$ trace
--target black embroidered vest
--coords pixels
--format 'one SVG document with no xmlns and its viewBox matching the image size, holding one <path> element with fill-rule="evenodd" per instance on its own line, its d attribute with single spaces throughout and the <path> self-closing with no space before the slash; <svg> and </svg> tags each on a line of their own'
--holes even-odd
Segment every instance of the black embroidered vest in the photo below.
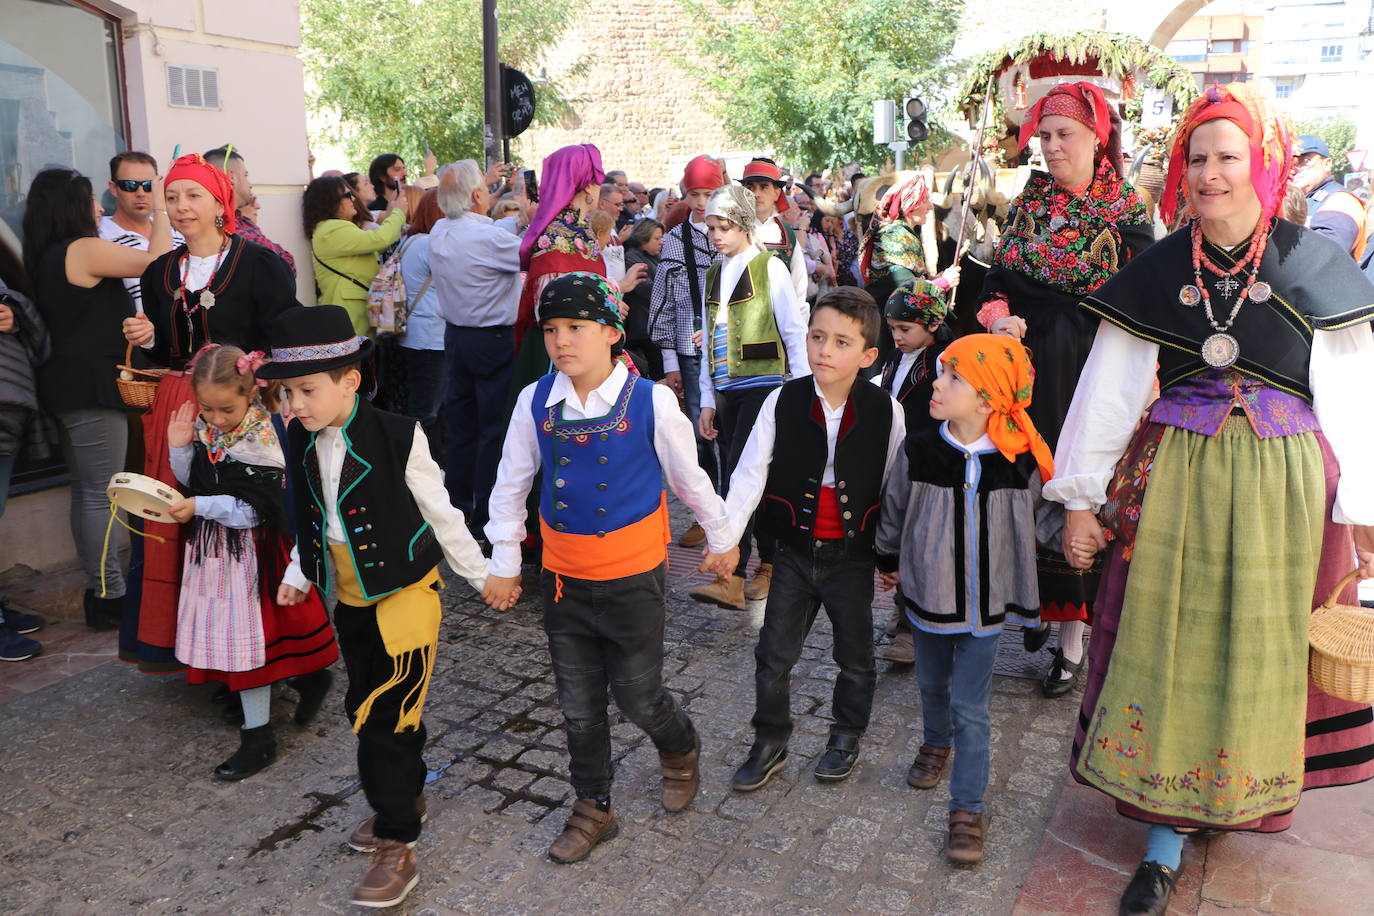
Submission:
<svg viewBox="0 0 1374 916">
<path fill-rule="evenodd" d="M 423 578 L 443 557 L 432 527 L 424 519 L 405 482 L 405 472 L 414 437 L 415 420 L 377 409 L 359 396 L 353 416 L 341 429 L 345 450 L 338 486 L 338 514 L 363 596 L 373 602 Z M 288 475 L 292 485 L 297 544 L 303 573 L 324 593 L 331 587 L 327 558 L 326 517 L 316 436 L 295 419 L 288 425 Z"/>
<path fill-rule="evenodd" d="M 780 390 L 775 410 L 776 432 L 774 452 L 760 506 L 760 523 L 780 540 L 801 550 L 810 550 L 828 450 L 824 413 L 810 376 L 786 382 Z M 835 485 L 848 556 L 857 559 L 871 559 L 881 500 L 881 492 L 893 412 L 890 396 L 868 381 L 856 380 L 847 400 L 836 440 Z"/>
</svg>

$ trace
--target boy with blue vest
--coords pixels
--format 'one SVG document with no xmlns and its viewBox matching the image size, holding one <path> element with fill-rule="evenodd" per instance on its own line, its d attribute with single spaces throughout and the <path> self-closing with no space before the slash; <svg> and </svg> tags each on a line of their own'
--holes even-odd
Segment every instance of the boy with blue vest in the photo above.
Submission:
<svg viewBox="0 0 1374 916">
<path fill-rule="evenodd" d="M 612 779 L 608 687 L 620 710 L 649 735 L 659 752 L 663 778 L 662 803 L 668 811 L 682 811 L 697 793 L 700 743 L 690 719 L 663 685 L 664 585 L 669 528 L 664 477 L 705 528 L 712 562 L 734 562 L 733 542 L 725 538 L 724 504 L 697 463 L 694 433 L 670 388 L 631 374 L 620 357 L 625 343 L 618 292 L 600 275 L 576 271 L 553 280 L 540 295 L 537 320 L 555 370 L 520 392 L 507 433 L 485 530 L 493 551 L 486 599 L 495 607 L 504 607 L 520 580 L 520 544 L 525 536 L 526 496 L 540 473 L 539 524 L 543 541 L 541 584 L 545 627 L 565 724 L 575 802 L 564 830 L 548 851 L 558 863 L 576 862 L 619 830 L 609 799 Z"/>
<path fill-rule="evenodd" d="M 257 378 L 281 380 L 283 400 L 294 414 L 285 437 L 296 547 L 276 600 L 279 605 L 299 604 L 311 583 L 323 593 L 335 589 L 334 625 L 349 679 L 345 708 L 358 739 L 358 764 L 363 790 L 375 813 L 356 827 L 347 841 L 354 849 L 374 853 L 373 861 L 352 895 L 354 904 L 377 908 L 398 905 L 419 880 L 413 847 L 425 818 L 423 749 L 427 734 L 421 716 L 437 647 L 440 616 L 438 561 L 444 559 L 479 592 L 485 588 L 487 564 L 460 511 L 452 507 L 423 432 L 413 419 L 379 410 L 358 395 L 364 362 L 373 354 L 373 341 L 355 334 L 348 312 L 338 305 L 290 308 L 281 314 L 271 332 L 271 361 L 258 369 Z M 505 599 L 512 602 L 519 594 L 506 592 Z"/>
<path fill-rule="evenodd" d="M 904 409 L 882 389 L 858 377 L 877 357 L 881 318 L 870 295 L 853 287 L 838 287 L 820 297 L 810 315 L 806 349 L 812 376 L 791 380 L 767 395 L 731 481 L 726 507 L 732 533 L 741 530 L 758 505 L 758 523 L 778 540 L 772 584 L 756 651 L 755 741 L 747 759 L 734 775 L 731 786 L 739 792 L 762 788 L 785 763 L 792 726 L 788 681 L 821 605 L 832 622 L 834 660 L 839 669 L 832 700 L 833 723 L 827 745 L 815 768 L 816 778 L 833 782 L 848 777 L 857 762 L 859 740 L 869 722 L 876 679 L 872 634 L 872 605 L 875 569 L 874 543 L 884 478 L 899 456 L 905 435 Z"/>
<path fill-rule="evenodd" d="M 697 422 L 703 439 L 719 439 L 722 462 L 722 481 L 726 490 L 764 399 L 788 377 L 806 376 L 806 325 L 792 280 L 782 261 L 766 253 L 757 240 L 756 202 L 750 192 L 739 186 L 725 186 L 714 193 L 706 209 L 709 239 L 722 257 L 708 268 L 703 302 L 704 360 L 700 377 L 701 407 Z M 749 558 L 753 525 L 747 522 L 739 535 L 740 556 L 735 570 L 719 570 L 716 581 L 690 590 L 695 600 L 743 611 L 747 597 L 743 578 Z M 766 536 L 760 539 L 760 566 L 755 578 L 763 577 L 753 594 L 765 597 L 773 559 Z"/>
</svg>

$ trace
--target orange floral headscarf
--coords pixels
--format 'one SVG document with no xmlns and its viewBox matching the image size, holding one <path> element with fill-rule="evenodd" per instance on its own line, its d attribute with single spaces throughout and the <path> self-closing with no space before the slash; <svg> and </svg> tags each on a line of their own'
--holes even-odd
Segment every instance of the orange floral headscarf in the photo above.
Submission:
<svg viewBox="0 0 1374 916">
<path fill-rule="evenodd" d="M 957 339 L 944 350 L 940 359 L 946 368 L 955 372 L 976 389 L 979 395 L 994 411 L 988 425 L 988 436 L 1002 455 L 1010 461 L 1018 455 L 1029 451 L 1038 463 L 1043 483 L 1053 477 L 1053 458 L 1049 447 L 1035 428 L 1026 410 L 1031 404 L 1034 374 L 1029 352 L 1019 341 L 1005 335 L 972 334 Z"/>
</svg>

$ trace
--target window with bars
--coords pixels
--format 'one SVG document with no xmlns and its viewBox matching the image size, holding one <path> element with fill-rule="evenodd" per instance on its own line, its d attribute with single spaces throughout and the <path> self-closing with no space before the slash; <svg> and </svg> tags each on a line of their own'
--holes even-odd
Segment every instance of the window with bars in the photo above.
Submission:
<svg viewBox="0 0 1374 916">
<path fill-rule="evenodd" d="M 1343 45 L 1339 44 L 1327 44 L 1321 46 L 1320 57 L 1320 62 L 1340 62 L 1343 57 Z"/>
</svg>

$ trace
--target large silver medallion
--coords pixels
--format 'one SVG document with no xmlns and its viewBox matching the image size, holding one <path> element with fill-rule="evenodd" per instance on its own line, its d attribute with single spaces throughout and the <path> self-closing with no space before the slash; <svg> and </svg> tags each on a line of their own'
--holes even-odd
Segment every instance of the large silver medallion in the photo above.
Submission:
<svg viewBox="0 0 1374 916">
<path fill-rule="evenodd" d="M 216 296 L 207 287 L 200 293 L 199 302 L 200 307 L 207 310 L 213 308 L 216 301 Z"/>
<path fill-rule="evenodd" d="M 1249 293 L 1249 297 L 1251 301 L 1258 303 L 1264 302 L 1270 298 L 1273 293 L 1269 284 L 1263 281 L 1259 281 L 1252 284 Z"/>
<path fill-rule="evenodd" d="M 1201 300 L 1201 293 L 1198 287 L 1191 284 L 1181 287 L 1178 296 L 1179 302 L 1186 307 L 1196 307 Z"/>
<path fill-rule="evenodd" d="M 1201 356 L 1209 366 L 1220 369 L 1227 368 L 1235 363 L 1239 354 L 1239 346 L 1237 340 L 1229 334 L 1223 333 L 1215 333 L 1204 340 L 1201 349 Z"/>
</svg>

